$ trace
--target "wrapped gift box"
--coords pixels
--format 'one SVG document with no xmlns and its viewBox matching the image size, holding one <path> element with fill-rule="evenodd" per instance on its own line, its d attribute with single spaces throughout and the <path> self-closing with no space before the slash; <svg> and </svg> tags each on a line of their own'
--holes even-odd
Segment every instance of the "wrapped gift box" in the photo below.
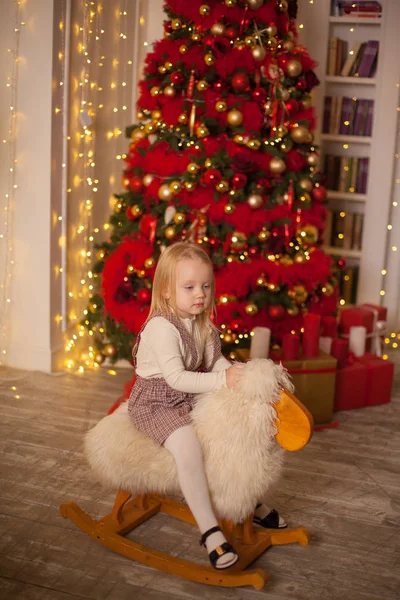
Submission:
<svg viewBox="0 0 400 600">
<path fill-rule="evenodd" d="M 315 424 L 325 424 L 331 422 L 334 408 L 335 389 L 337 366 L 337 360 L 333 357 L 320 350 L 318 357 L 305 359 L 300 356 L 300 360 L 283 361 L 282 363 L 288 370 L 292 378 L 295 388 L 295 394 L 311 413 L 314 419 Z M 249 358 L 249 350 L 234 350 L 239 359 L 244 361 Z M 277 362 L 281 362 L 280 352 L 271 352 L 270 358 Z"/>
<path fill-rule="evenodd" d="M 348 337 L 350 332 L 350 328 L 356 326 L 362 326 L 366 328 L 367 334 L 372 334 L 375 319 L 373 310 L 371 308 L 361 307 L 354 307 L 350 308 L 344 309 L 340 312 L 340 323 L 339 327 L 341 336 Z M 371 336 L 367 340 L 366 350 L 369 350 L 371 346 Z"/>
<path fill-rule="evenodd" d="M 367 368 L 365 406 L 371 406 L 390 402 L 394 375 L 394 363 L 368 353 L 356 360 Z"/>
<path fill-rule="evenodd" d="M 356 362 L 351 365 L 345 367 L 337 370 L 334 409 L 335 411 L 342 410 L 347 410 L 364 407 L 366 405 L 367 387 L 367 366 L 360 362 Z"/>
</svg>

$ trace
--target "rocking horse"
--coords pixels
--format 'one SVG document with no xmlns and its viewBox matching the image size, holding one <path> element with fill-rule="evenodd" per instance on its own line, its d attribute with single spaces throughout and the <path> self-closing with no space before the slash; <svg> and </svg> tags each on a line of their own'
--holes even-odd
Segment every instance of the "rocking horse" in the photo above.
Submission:
<svg viewBox="0 0 400 600">
<path fill-rule="evenodd" d="M 246 363 L 239 385 L 232 389 L 222 388 L 216 392 L 199 395 L 196 405 L 191 414 L 193 424 L 202 446 L 207 477 L 214 509 L 226 538 L 234 546 L 241 559 L 227 571 L 219 571 L 210 566 L 196 564 L 142 545 L 123 536 L 161 511 L 190 524 L 196 524 L 189 508 L 185 504 L 165 497 L 180 493 L 174 460 L 167 450 L 136 429 L 128 416 L 127 403 L 122 404 L 115 412 L 101 420 L 85 437 L 85 453 L 91 467 L 99 480 L 107 486 L 119 490 L 111 513 L 95 521 L 71 501 L 60 506 L 61 516 L 70 519 L 96 541 L 127 557 L 160 570 L 194 581 L 216 586 L 231 587 L 250 585 L 261 590 L 268 579 L 267 573 L 260 569 L 244 570 L 270 546 L 296 542 L 307 546 L 310 533 L 303 527 L 282 530 L 262 528 L 253 524 L 253 512 L 255 507 L 278 481 L 282 466 L 283 450 L 296 451 L 305 446 L 311 438 L 313 422 L 311 415 L 292 393 L 292 385 L 285 369 L 269 360 L 254 359 Z"/>
</svg>

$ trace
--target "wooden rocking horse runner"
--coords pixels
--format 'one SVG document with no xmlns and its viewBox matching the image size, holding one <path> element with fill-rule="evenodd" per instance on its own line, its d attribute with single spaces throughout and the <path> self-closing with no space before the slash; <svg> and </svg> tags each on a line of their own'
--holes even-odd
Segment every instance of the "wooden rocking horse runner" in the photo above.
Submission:
<svg viewBox="0 0 400 600">
<path fill-rule="evenodd" d="M 268 579 L 267 573 L 261 569 L 245 569 L 270 546 L 296 542 L 306 546 L 309 541 L 309 532 L 303 527 L 281 530 L 272 529 L 268 530 L 253 525 L 253 510 L 248 508 L 244 519 L 228 519 L 223 502 L 218 497 L 217 485 L 214 490 L 213 500 L 218 513 L 224 515 L 219 521 L 226 538 L 235 548 L 241 559 L 227 571 L 219 571 L 210 566 L 196 564 L 141 545 L 123 536 L 159 512 L 165 513 L 195 526 L 195 521 L 188 507 L 151 490 L 178 491 L 168 458 L 168 452 L 163 448 L 158 448 L 154 441 L 137 431 L 129 419 L 126 405 L 122 405 L 117 411 L 101 420 L 88 434 L 86 440 L 86 453 L 93 469 L 102 481 L 120 488 L 111 513 L 96 521 L 86 514 L 74 502 L 68 502 L 60 506 L 61 515 L 71 520 L 96 541 L 127 557 L 152 567 L 190 580 L 215 586 L 234 587 L 250 585 L 261 590 Z M 285 450 L 296 451 L 304 447 L 311 438 L 313 423 L 312 416 L 290 391 L 284 389 L 277 393 L 267 408 L 263 397 L 244 398 L 255 379 L 260 390 L 270 386 L 270 392 L 282 376 L 283 369 L 267 360 L 255 359 L 246 364 L 241 393 L 232 395 L 232 390 L 226 390 L 220 394 L 220 406 L 226 405 L 226 394 L 230 394 L 229 401 L 232 405 L 238 428 L 244 420 L 245 411 L 251 410 L 255 417 L 252 421 L 259 427 L 257 415 L 266 415 L 273 405 L 276 427 L 275 441 Z M 138 464 L 132 471 L 132 464 L 121 464 L 124 456 L 132 460 L 132 443 L 138 443 L 141 450 L 148 452 L 150 462 L 158 472 L 153 480 L 144 481 Z M 202 442 L 202 423 L 212 405 L 214 411 L 218 397 L 207 403 L 209 394 L 203 394 L 193 413 L 193 423 Z M 251 431 L 244 432 L 252 445 L 259 434 L 260 428 L 253 436 Z M 213 496 L 212 465 L 207 473 Z M 241 515 L 241 511 L 231 503 L 230 514 Z M 205 461 L 209 460 L 204 440 Z M 103 457 L 98 457 L 99 447 L 103 452 Z M 112 437 L 119 446 L 112 446 Z M 271 380 L 274 376 L 276 381 L 271 387 Z M 149 467 L 142 464 L 142 472 Z M 160 480 L 165 473 L 165 481 Z M 251 497 L 247 502 L 253 502 Z"/>
</svg>

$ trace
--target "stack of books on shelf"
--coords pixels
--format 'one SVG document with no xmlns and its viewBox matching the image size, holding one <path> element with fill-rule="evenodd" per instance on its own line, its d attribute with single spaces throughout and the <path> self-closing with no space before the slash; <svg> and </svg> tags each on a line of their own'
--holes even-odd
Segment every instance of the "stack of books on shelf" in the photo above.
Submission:
<svg viewBox="0 0 400 600">
<path fill-rule="evenodd" d="M 357 41 L 354 42 L 349 53 L 346 41 L 333 36 L 329 38 L 328 57 L 327 74 L 331 76 L 356 77 L 371 78 L 375 74 L 379 50 L 379 41 L 375 40 L 371 40 L 363 42 Z"/>
<path fill-rule="evenodd" d="M 327 224 L 325 234 L 325 244 L 334 248 L 337 248 L 360 251 L 362 247 L 362 239 L 364 215 L 361 213 L 351 213 L 337 210 L 328 212 Z"/>
<path fill-rule="evenodd" d="M 333 97 L 325 97 L 323 125 L 323 133 L 327 133 L 337 135 L 372 136 L 372 128 L 374 104 L 374 100 L 364 99 L 360 99 L 338 96 Z"/>
<path fill-rule="evenodd" d="M 381 3 L 375 0 L 332 0 L 331 7 L 331 16 L 340 16 L 366 18 L 380 18 L 382 15 L 382 7 Z"/>
<path fill-rule="evenodd" d="M 328 189 L 336 191 L 355 193 L 366 194 L 367 190 L 367 186 L 369 163 L 369 157 L 357 157 L 337 156 L 327 154 L 325 158 L 324 170 L 327 180 L 326 184 Z"/>
<path fill-rule="evenodd" d="M 357 288 L 359 273 L 359 265 L 350 265 L 340 272 L 339 286 L 340 294 L 346 304 L 357 304 Z"/>
</svg>

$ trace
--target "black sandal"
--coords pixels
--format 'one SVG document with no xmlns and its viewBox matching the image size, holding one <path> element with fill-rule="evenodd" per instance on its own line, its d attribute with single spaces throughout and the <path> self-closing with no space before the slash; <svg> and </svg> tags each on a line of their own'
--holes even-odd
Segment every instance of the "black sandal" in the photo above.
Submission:
<svg viewBox="0 0 400 600">
<path fill-rule="evenodd" d="M 232 545 L 227 542 L 224 542 L 209 553 L 209 558 L 212 565 L 216 570 L 224 570 L 229 568 L 235 565 L 239 559 L 239 557 L 236 552 Z M 227 566 L 218 566 L 217 562 L 219 558 L 228 553 L 232 553 L 236 555 L 236 560 Z M 215 526 L 206 531 L 202 536 L 200 540 L 200 545 L 206 547 L 205 543 L 208 537 L 215 532 L 222 531 L 219 526 Z"/>
<path fill-rule="evenodd" d="M 287 524 L 279 526 L 279 513 L 274 509 L 273 509 L 262 519 L 254 514 L 253 523 L 267 529 L 282 529 L 287 528 Z M 261 505 L 260 503 L 256 508 L 257 510 Z"/>
</svg>

